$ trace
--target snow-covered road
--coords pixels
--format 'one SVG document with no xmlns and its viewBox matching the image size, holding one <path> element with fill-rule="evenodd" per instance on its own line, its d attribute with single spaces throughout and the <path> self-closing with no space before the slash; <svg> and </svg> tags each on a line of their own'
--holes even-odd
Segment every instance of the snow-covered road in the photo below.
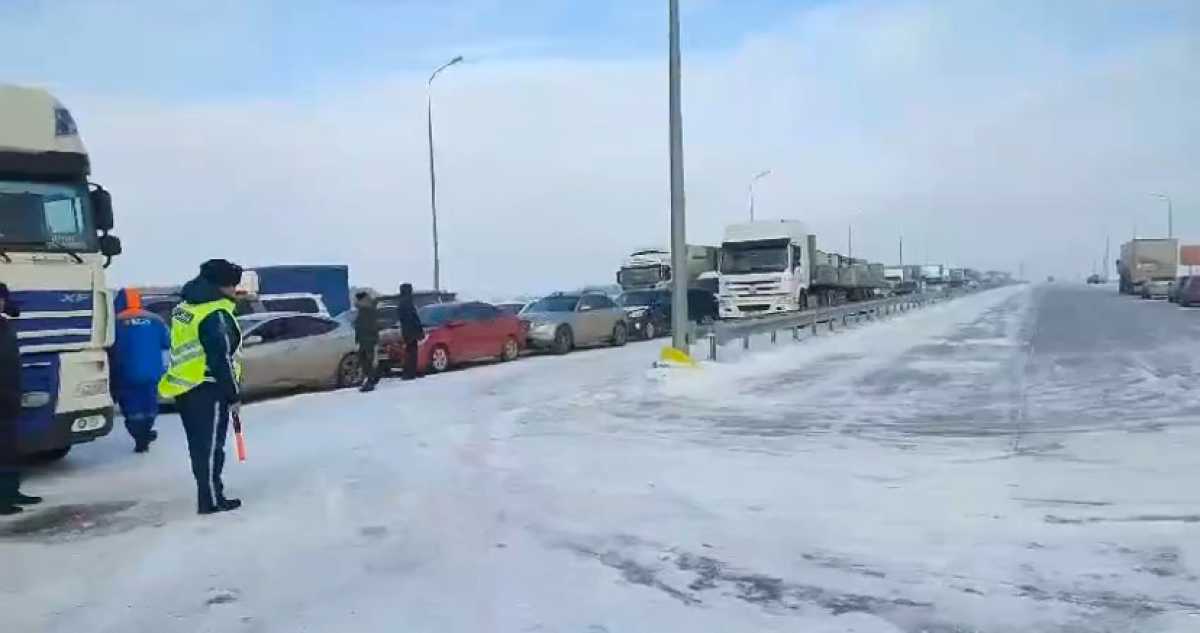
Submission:
<svg viewBox="0 0 1200 633">
<path fill-rule="evenodd" d="M 375 393 L 321 393 L 259 403 L 245 410 L 251 461 L 227 466 L 227 484 L 247 507 L 226 515 L 196 517 L 183 435 L 173 415 L 160 419 L 161 439 L 149 456 L 133 455 L 122 431 L 36 473 L 26 489 L 49 498 L 48 506 L 0 524 L 0 607 L 6 632 L 504 632 L 757 631 L 854 632 L 1200 631 L 1200 312 L 1115 296 L 1111 289 L 1062 286 L 998 289 L 803 342 L 722 351 L 722 362 L 696 370 L 650 370 L 656 343 L 471 368 L 413 383 L 387 382 Z"/>
</svg>

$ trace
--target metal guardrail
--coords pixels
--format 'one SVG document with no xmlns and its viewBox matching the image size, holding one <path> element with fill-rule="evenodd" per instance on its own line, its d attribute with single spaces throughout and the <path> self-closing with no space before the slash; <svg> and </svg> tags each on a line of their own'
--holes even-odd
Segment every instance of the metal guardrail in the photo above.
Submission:
<svg viewBox="0 0 1200 633">
<path fill-rule="evenodd" d="M 799 340 L 801 330 L 810 328 L 813 335 L 817 335 L 820 325 L 826 325 L 831 332 L 839 319 L 845 327 L 853 319 L 856 323 L 864 318 L 875 319 L 884 315 L 905 312 L 954 297 L 958 294 L 923 294 L 905 295 L 796 312 L 738 319 L 730 319 L 696 326 L 692 331 L 692 341 L 709 340 L 708 360 L 716 360 L 719 347 L 739 339 L 743 341 L 743 349 L 749 349 L 751 336 L 770 333 L 772 343 L 776 342 L 778 333 L 791 330 L 793 340 Z"/>
</svg>

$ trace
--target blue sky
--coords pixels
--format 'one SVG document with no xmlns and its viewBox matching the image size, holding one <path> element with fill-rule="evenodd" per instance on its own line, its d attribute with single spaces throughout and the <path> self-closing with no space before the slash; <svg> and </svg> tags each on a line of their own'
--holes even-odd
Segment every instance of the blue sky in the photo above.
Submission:
<svg viewBox="0 0 1200 633">
<path fill-rule="evenodd" d="M 92 157 L 96 178 L 113 192 L 126 253 L 112 270 L 121 281 L 177 282 L 205 257 L 222 256 L 249 263 L 349 262 L 357 281 L 388 288 L 401 276 L 421 283 L 431 271 L 424 115 L 425 79 L 432 68 L 457 53 L 471 61 L 440 78 L 435 90 L 443 272 L 454 288 L 485 297 L 607 282 L 628 250 L 665 241 L 667 197 L 666 163 L 665 0 L 393 0 L 216 0 L 200 3 L 159 0 L 10 0 L 0 3 L 0 79 L 49 87 L 72 108 Z M 756 187 L 758 214 L 809 221 L 825 250 L 843 250 L 847 224 L 854 224 L 855 254 L 890 261 L 903 234 L 908 256 L 939 263 L 1015 270 L 1023 261 L 1032 276 L 1088 274 L 1103 251 L 1104 237 L 1163 232 L 1165 212 L 1149 192 L 1168 191 L 1175 199 L 1177 232 L 1200 242 L 1200 3 L 1193 0 L 959 0 L 683 0 L 685 163 L 690 242 L 716 244 L 725 224 L 743 219 L 748 178 L 764 168 L 774 172 Z M 174 239 L 186 217 L 189 240 Z"/>
<path fill-rule="evenodd" d="M 442 2 L 406 0 L 270 0 L 191 3 L 151 0 L 133 0 L 121 3 L 92 0 L 8 0 L 0 6 L 0 31 L 7 34 L 0 76 L 34 76 L 105 91 L 130 91 L 185 98 L 232 94 L 254 95 L 310 91 L 314 83 L 334 83 L 409 71 L 420 72 L 461 51 L 473 62 L 551 57 L 607 59 L 638 58 L 662 54 L 667 3 L 644 0 L 582 1 L 560 0 L 449 0 Z M 748 34 L 765 31 L 792 18 L 797 10 L 818 0 L 684 0 L 685 46 L 692 52 L 716 52 L 734 47 Z"/>
</svg>

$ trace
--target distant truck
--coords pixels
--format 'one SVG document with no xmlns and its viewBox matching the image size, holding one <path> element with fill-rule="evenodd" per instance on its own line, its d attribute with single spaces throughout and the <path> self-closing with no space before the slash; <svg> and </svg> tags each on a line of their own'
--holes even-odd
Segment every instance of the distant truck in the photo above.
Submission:
<svg viewBox="0 0 1200 633">
<path fill-rule="evenodd" d="M 669 250 L 651 247 L 636 250 L 626 257 L 617 273 L 617 281 L 622 291 L 653 289 L 669 289 L 673 280 L 671 257 Z M 715 246 L 687 245 L 687 272 L 688 286 L 692 287 L 704 276 L 717 270 L 720 250 Z"/>
<path fill-rule="evenodd" d="M 251 268 L 247 270 L 242 283 L 253 286 L 255 294 L 261 297 L 274 297 L 276 306 L 293 304 L 307 306 L 313 303 L 309 295 L 319 295 L 330 316 L 337 316 L 350 309 L 350 292 L 348 266 L 343 265 L 278 265 Z M 297 311 L 310 312 L 306 309 Z"/>
<path fill-rule="evenodd" d="M 69 110 L 44 90 L 0 85 L 0 279 L 10 288 L 10 301 L 22 311 L 14 321 L 19 343 L 22 387 L 21 410 L 17 422 L 17 453 L 44 459 L 64 458 L 74 444 L 90 441 L 109 433 L 114 419 L 107 350 L 114 342 L 115 324 L 112 296 L 106 287 L 106 266 L 121 251 L 119 239 L 109 234 L 114 222 L 110 195 L 101 187 L 89 182 L 90 160 Z"/>
<path fill-rule="evenodd" d="M 803 223 L 789 220 L 740 223 L 727 226 L 721 247 L 719 291 L 720 318 L 739 318 L 802 310 L 817 306 L 832 305 L 869 298 L 885 283 L 883 266 L 833 253 L 826 253 L 817 249 L 817 239 Z"/>
<path fill-rule="evenodd" d="M 1117 262 L 1117 268 L 1120 278 L 1118 291 L 1122 294 L 1141 294 L 1145 284 L 1155 281 L 1173 281 L 1177 275 L 1179 259 L 1179 241 L 1173 238 L 1160 238 L 1156 239 L 1135 239 L 1122 244 L 1120 250 L 1120 258 Z"/>
</svg>

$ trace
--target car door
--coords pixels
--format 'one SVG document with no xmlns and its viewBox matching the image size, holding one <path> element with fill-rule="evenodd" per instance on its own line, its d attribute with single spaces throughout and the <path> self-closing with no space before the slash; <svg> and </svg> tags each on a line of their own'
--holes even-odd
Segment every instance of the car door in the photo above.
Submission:
<svg viewBox="0 0 1200 633">
<path fill-rule="evenodd" d="M 584 344 L 594 344 L 606 335 L 605 326 L 607 320 L 601 299 L 605 299 L 602 295 L 594 294 L 588 294 L 581 298 L 578 309 L 581 335 L 577 334 L 577 342 Z"/>
<path fill-rule="evenodd" d="M 606 295 L 593 295 L 596 306 L 597 326 L 597 340 L 604 342 L 609 341 L 617 323 L 623 319 L 625 315 L 624 311 Z"/>
<path fill-rule="evenodd" d="M 478 358 L 486 358 L 500 356 L 507 333 L 505 326 L 506 322 L 501 312 L 492 305 L 484 303 L 474 303 L 471 308 L 476 328 L 477 336 L 476 341 Z"/>
<path fill-rule="evenodd" d="M 290 316 L 287 329 L 290 344 L 287 350 L 290 378 L 296 386 L 324 386 L 332 380 L 342 356 L 351 351 L 348 345 L 342 346 L 331 333 L 338 328 L 337 322 L 331 319 L 317 316 Z"/>
<path fill-rule="evenodd" d="M 276 318 L 261 323 L 244 332 L 244 341 L 241 353 L 241 360 L 243 368 L 242 389 L 249 394 L 259 393 L 280 387 L 283 380 L 283 369 L 281 358 L 285 355 L 283 351 L 287 341 L 283 340 L 285 323 L 283 318 Z"/>
</svg>

